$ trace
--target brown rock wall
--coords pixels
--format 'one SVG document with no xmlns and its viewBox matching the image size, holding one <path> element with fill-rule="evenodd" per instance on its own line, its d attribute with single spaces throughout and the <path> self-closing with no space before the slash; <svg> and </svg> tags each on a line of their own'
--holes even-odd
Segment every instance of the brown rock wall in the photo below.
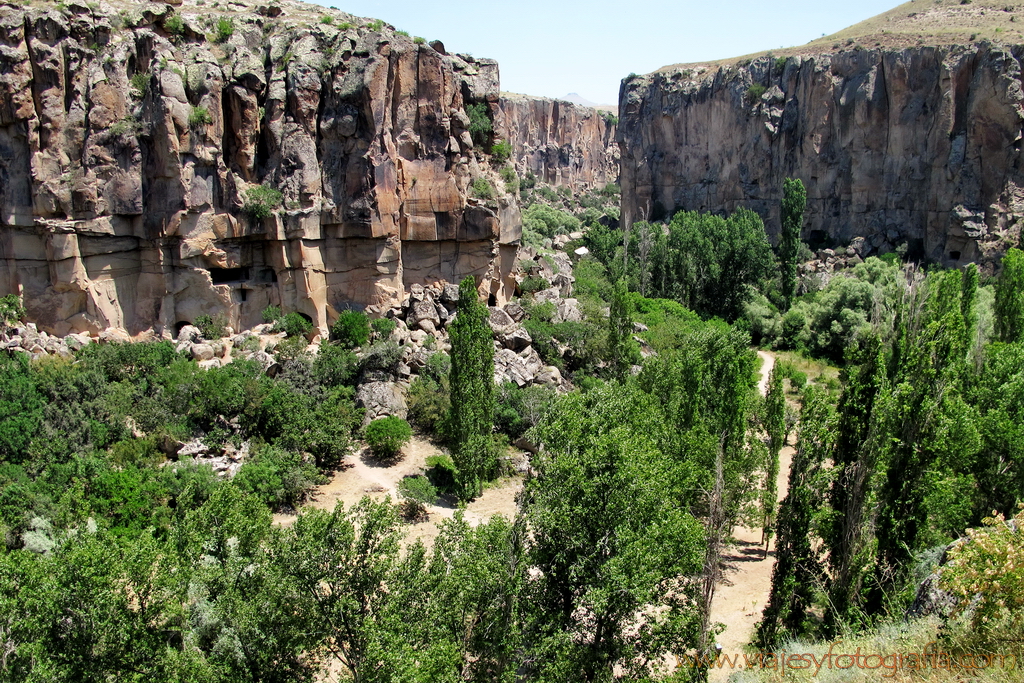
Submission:
<svg viewBox="0 0 1024 683">
<path fill-rule="evenodd" d="M 229 14 L 236 30 L 223 44 L 213 40 L 214 17 L 208 5 L 84 5 L 73 1 L 59 8 L 0 5 L 0 294 L 22 294 L 31 319 L 55 333 L 120 327 L 132 333 L 163 333 L 202 314 L 223 315 L 234 329 L 253 326 L 270 303 L 307 314 L 324 330 L 341 309 L 354 305 L 393 306 L 411 284 L 476 275 L 482 291 L 502 302 L 509 296 L 514 252 L 522 229 L 514 197 L 479 203 L 466 190 L 482 167 L 465 132 L 465 106 L 472 101 L 498 102 L 498 70 L 494 61 L 444 54 L 385 28 L 371 31 L 367 21 L 332 11 L 333 23 L 317 21 L 326 9 L 283 1 L 283 15 L 271 20 L 254 11 Z M 282 192 L 282 206 L 266 219 L 252 220 L 242 209 L 248 190 L 261 184 Z M 168 31 L 172 15 L 184 19 L 178 36 Z"/>
<path fill-rule="evenodd" d="M 988 262 L 1019 241 L 1024 181 L 1020 152 L 1024 119 L 1020 49 L 981 44 L 969 47 L 922 47 L 893 50 L 859 50 L 778 60 L 765 56 L 743 67 L 682 67 L 624 80 L 620 96 L 623 217 L 626 221 L 664 218 L 681 209 L 721 212 L 747 205 L 762 215 L 770 232 L 777 235 L 783 178 L 800 177 L 809 191 L 804 237 L 844 243 L 864 236 L 869 253 L 890 251 L 904 242 L 918 256 L 951 266 L 973 261 Z"/>
</svg>

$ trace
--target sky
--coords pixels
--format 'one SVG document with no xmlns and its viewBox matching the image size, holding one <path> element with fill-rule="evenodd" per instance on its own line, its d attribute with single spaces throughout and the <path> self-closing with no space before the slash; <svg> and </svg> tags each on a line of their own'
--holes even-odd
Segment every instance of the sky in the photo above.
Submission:
<svg viewBox="0 0 1024 683">
<path fill-rule="evenodd" d="M 319 4 L 334 7 L 357 16 L 379 18 L 414 36 L 442 40 L 447 51 L 493 58 L 499 62 L 502 91 L 557 98 L 574 92 L 597 104 L 617 104 L 619 81 L 631 73 L 647 73 L 669 64 L 720 59 L 803 44 L 897 6 L 901 0 L 860 0 L 852 3 L 833 0 L 732 0 L 724 3 L 713 0 L 624 0 L 581 3 L 558 0 L 514 0 L 510 2 L 489 2 L 485 0 L 442 0 L 436 3 L 423 0 L 321 0 Z"/>
</svg>

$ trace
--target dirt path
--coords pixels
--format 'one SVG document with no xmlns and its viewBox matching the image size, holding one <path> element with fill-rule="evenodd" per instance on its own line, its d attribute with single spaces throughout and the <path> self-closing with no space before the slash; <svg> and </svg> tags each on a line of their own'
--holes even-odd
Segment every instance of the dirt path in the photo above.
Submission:
<svg viewBox="0 0 1024 683">
<path fill-rule="evenodd" d="M 750 641 L 770 592 L 772 571 L 775 563 L 774 542 L 766 559 L 763 555 L 762 532 L 760 528 L 753 529 L 739 526 L 733 529 L 734 544 L 725 549 L 722 557 L 723 577 L 716 590 L 712 606 L 711 621 L 725 623 L 726 629 L 717 639 L 724 654 L 739 654 Z M 780 464 L 777 479 L 778 501 L 782 500 L 786 494 L 790 467 L 795 448 L 787 443 L 780 453 Z M 761 393 L 765 393 L 769 374 L 774 366 L 775 357 L 767 352 L 758 350 L 758 354 L 764 361 L 758 386 Z M 712 682 L 726 681 L 732 670 L 713 668 L 709 677 Z"/>
<path fill-rule="evenodd" d="M 338 503 L 350 508 L 365 495 L 378 500 L 387 497 L 399 501 L 398 484 L 405 476 L 423 474 L 426 469 L 426 457 L 442 452 L 427 440 L 415 435 L 403 449 L 401 458 L 390 464 L 383 464 L 372 457 L 365 448 L 359 449 L 346 459 L 344 468 L 336 472 L 330 482 L 314 489 L 313 499 L 304 506 L 328 510 L 333 510 Z M 516 496 L 522 487 L 522 478 L 507 478 L 494 483 L 466 507 L 464 515 L 469 523 L 475 525 L 486 521 L 498 513 L 510 518 L 516 513 Z M 454 517 L 455 508 L 442 502 L 428 507 L 429 521 L 406 526 L 406 543 L 420 540 L 429 545 L 438 534 L 437 525 L 444 519 Z M 297 517 L 293 514 L 275 514 L 274 523 L 284 526 L 292 525 Z"/>
</svg>

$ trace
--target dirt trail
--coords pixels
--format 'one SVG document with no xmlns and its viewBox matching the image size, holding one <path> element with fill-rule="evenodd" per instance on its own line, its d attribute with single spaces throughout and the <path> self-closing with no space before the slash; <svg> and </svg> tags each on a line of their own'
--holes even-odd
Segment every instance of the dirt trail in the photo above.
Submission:
<svg viewBox="0 0 1024 683">
<path fill-rule="evenodd" d="M 754 529 L 739 526 L 733 529 L 734 544 L 726 548 L 722 555 L 723 577 L 716 590 L 711 613 L 711 621 L 724 623 L 727 629 L 716 638 L 724 654 L 737 656 L 750 641 L 770 592 L 772 571 L 775 563 L 774 539 L 766 559 L 763 555 L 762 531 L 759 527 Z M 782 500 L 786 494 L 790 467 L 795 448 L 787 443 L 780 453 L 780 464 L 777 479 L 778 501 Z M 764 362 L 758 387 L 763 396 L 766 391 L 768 378 L 775 362 L 774 355 L 764 351 L 757 351 Z M 713 668 L 710 675 L 711 682 L 725 682 L 732 670 Z"/>
<path fill-rule="evenodd" d="M 355 504 L 365 495 L 377 500 L 389 497 L 396 501 L 400 499 L 397 488 L 399 483 L 405 476 L 423 474 L 426 469 L 426 457 L 443 452 L 425 439 L 415 435 L 402 450 L 401 458 L 390 464 L 381 463 L 372 457 L 365 447 L 356 451 L 345 460 L 344 467 L 335 473 L 330 482 L 314 489 L 313 499 L 304 506 L 332 511 L 339 502 L 347 508 Z M 502 514 L 510 519 L 516 512 L 515 498 L 522 486 L 521 478 L 508 478 L 497 482 L 486 489 L 482 495 L 467 506 L 463 514 L 468 522 L 475 525 L 486 521 L 496 514 Z M 428 506 L 429 521 L 406 526 L 406 543 L 422 540 L 429 545 L 437 535 L 440 521 L 454 516 L 456 508 L 440 500 L 438 505 Z M 274 523 L 284 526 L 292 525 L 297 517 L 293 514 L 275 514 Z"/>
</svg>

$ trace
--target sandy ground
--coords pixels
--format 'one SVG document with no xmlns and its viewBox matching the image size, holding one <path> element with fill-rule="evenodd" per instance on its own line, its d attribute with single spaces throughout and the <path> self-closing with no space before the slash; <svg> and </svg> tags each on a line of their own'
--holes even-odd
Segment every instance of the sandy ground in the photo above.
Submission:
<svg viewBox="0 0 1024 683">
<path fill-rule="evenodd" d="M 424 474 L 426 467 L 426 457 L 443 452 L 423 437 L 414 436 L 394 461 L 386 463 L 378 462 L 364 447 L 350 455 L 328 483 L 315 488 L 311 501 L 304 506 L 332 511 L 339 502 L 349 508 L 365 496 L 379 500 L 389 496 L 397 502 L 400 498 L 397 491 L 398 484 L 405 476 Z M 522 487 L 522 478 L 506 478 L 492 484 L 482 495 L 467 506 L 464 513 L 466 520 L 475 525 L 486 521 L 498 513 L 510 518 L 516 513 L 516 496 Z M 428 506 L 429 521 L 407 525 L 406 543 L 420 540 L 429 545 L 437 535 L 439 522 L 454 515 L 456 507 L 440 500 L 438 505 Z M 274 523 L 284 526 L 294 523 L 296 514 L 275 514 Z"/>
<path fill-rule="evenodd" d="M 726 548 L 722 557 L 723 577 L 716 590 L 712 606 L 711 621 L 725 623 L 726 629 L 717 639 L 724 654 L 739 654 L 750 641 L 770 592 L 772 571 L 775 563 L 774 539 L 765 558 L 761 530 L 738 526 L 732 530 L 735 543 Z M 782 500 L 787 493 L 789 472 L 795 448 L 787 443 L 780 453 L 780 463 L 777 481 L 778 501 Z M 774 365 L 774 355 L 764 351 L 757 352 L 764 361 L 758 388 L 763 395 L 766 390 L 768 377 Z M 732 670 L 712 668 L 709 680 L 715 682 L 726 681 Z"/>
</svg>

